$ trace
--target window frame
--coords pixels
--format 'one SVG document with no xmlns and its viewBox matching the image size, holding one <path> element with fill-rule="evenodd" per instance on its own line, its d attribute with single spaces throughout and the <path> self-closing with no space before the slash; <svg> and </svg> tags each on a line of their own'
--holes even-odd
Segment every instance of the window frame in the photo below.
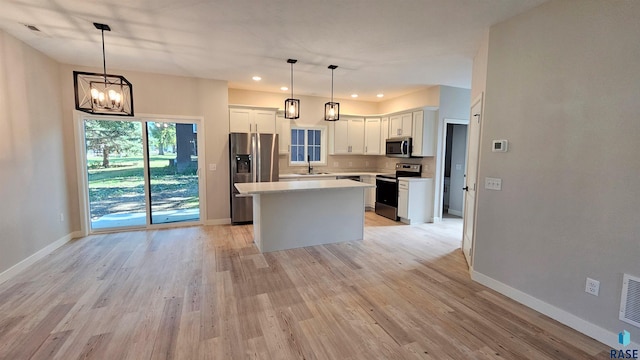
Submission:
<svg viewBox="0 0 640 360">
<path fill-rule="evenodd" d="M 308 154 L 308 130 L 319 130 L 321 135 L 320 136 L 320 147 L 321 155 L 319 161 L 311 161 L 311 165 L 326 166 L 327 164 L 328 141 L 327 134 L 327 126 L 299 125 L 292 124 L 289 131 L 289 135 L 290 137 L 293 130 L 304 130 L 304 159 L 306 159 Z M 308 166 L 309 163 L 305 160 L 306 161 L 292 161 L 293 151 L 293 138 L 291 141 L 291 150 L 288 157 L 289 166 Z"/>
</svg>

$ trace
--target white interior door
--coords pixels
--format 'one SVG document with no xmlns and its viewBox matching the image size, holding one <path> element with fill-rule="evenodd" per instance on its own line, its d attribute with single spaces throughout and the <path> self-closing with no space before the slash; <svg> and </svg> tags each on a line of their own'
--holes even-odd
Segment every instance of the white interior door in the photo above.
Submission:
<svg viewBox="0 0 640 360">
<path fill-rule="evenodd" d="M 470 268 L 472 265 L 472 249 L 475 233 L 475 228 L 474 224 L 475 220 L 477 180 L 478 154 L 479 150 L 481 121 L 482 117 L 482 95 L 478 100 L 474 102 L 471 108 L 471 115 L 469 123 L 468 132 L 467 163 L 466 164 L 464 205 L 463 224 L 463 234 L 462 247 L 464 255 Z"/>
</svg>

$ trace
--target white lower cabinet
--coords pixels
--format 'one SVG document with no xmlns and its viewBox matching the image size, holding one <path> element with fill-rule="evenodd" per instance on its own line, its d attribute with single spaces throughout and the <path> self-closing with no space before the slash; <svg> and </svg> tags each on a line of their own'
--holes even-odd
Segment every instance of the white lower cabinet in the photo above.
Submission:
<svg viewBox="0 0 640 360">
<path fill-rule="evenodd" d="M 375 206 L 375 188 L 371 188 L 369 189 L 365 189 L 365 207 L 368 208 L 374 208 Z M 360 177 L 360 181 L 366 183 L 374 185 L 376 185 L 376 180 L 375 176 L 369 175 L 363 175 Z"/>
<path fill-rule="evenodd" d="M 407 179 L 399 179 L 398 184 L 398 215 L 401 221 L 410 224 L 417 224 L 433 222 L 433 210 L 434 206 L 433 187 L 433 178 L 409 178 Z"/>
<path fill-rule="evenodd" d="M 402 218 L 408 218 L 408 182 L 399 182 L 398 185 L 399 189 L 398 190 L 398 216 Z"/>
</svg>

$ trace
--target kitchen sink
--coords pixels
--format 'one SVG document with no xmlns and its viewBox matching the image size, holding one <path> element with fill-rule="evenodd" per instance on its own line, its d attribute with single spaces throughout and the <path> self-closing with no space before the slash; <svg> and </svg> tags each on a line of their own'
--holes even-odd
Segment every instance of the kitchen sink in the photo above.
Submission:
<svg viewBox="0 0 640 360">
<path fill-rule="evenodd" d="M 314 173 L 308 173 L 298 174 L 301 175 L 307 176 L 320 175 L 326 175 L 331 173 L 323 172 L 316 172 Z"/>
</svg>

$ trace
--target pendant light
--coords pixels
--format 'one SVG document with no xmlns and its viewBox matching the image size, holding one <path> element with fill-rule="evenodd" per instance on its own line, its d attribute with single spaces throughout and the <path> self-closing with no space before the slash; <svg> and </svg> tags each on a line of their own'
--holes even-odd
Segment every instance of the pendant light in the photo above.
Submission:
<svg viewBox="0 0 640 360">
<path fill-rule="evenodd" d="M 325 102 L 324 121 L 339 121 L 339 112 L 340 104 L 333 101 L 333 84 L 334 76 L 333 78 L 334 70 L 339 66 L 333 65 L 329 65 L 328 68 L 331 69 L 331 101 L 326 103 Z"/>
<path fill-rule="evenodd" d="M 93 23 L 97 30 L 101 30 L 102 38 L 103 74 L 97 73 L 73 71 L 74 79 L 75 105 L 76 110 L 93 114 L 125 116 L 134 116 L 133 105 L 132 85 L 124 76 L 107 74 L 106 71 L 106 62 L 104 38 L 104 31 L 111 31 L 109 25 L 97 23 Z"/>
<path fill-rule="evenodd" d="M 299 117 L 300 104 L 300 100 L 293 97 L 293 65 L 298 61 L 294 59 L 287 59 L 287 63 L 291 64 L 291 98 L 285 99 L 285 111 L 284 115 L 286 119 L 298 119 Z"/>
</svg>

